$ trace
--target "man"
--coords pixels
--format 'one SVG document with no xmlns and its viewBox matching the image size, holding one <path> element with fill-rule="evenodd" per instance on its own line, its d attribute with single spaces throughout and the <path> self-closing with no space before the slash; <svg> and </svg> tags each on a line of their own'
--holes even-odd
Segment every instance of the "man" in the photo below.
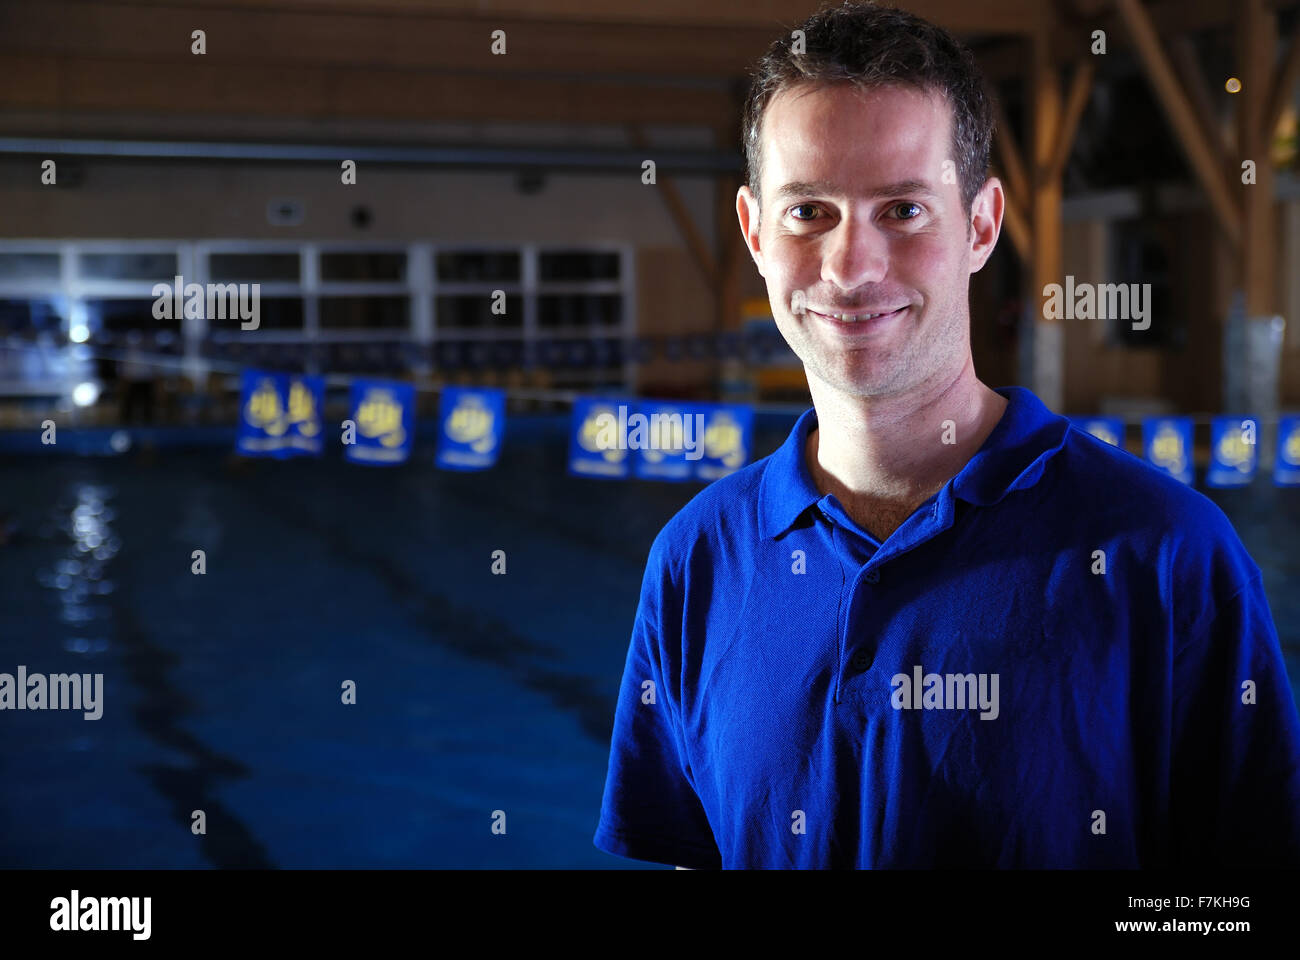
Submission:
<svg viewBox="0 0 1300 960">
<path fill-rule="evenodd" d="M 973 58 L 946 33 L 904 12 L 850 4 L 817 14 L 801 26 L 806 53 L 780 39 L 761 62 L 745 115 L 750 182 L 737 195 L 738 218 L 782 334 L 804 364 L 813 402 L 779 451 L 704 489 L 662 529 L 651 549 L 622 685 L 596 846 L 613 854 L 689 867 L 858 867 L 1140 868 L 1180 865 L 1300 865 L 1300 724 L 1259 573 L 1224 514 L 1206 497 L 1074 427 L 1019 386 L 990 390 L 975 377 L 969 345 L 968 278 L 986 262 L 998 238 L 1005 203 L 999 181 L 986 178 L 991 123 Z"/>
</svg>

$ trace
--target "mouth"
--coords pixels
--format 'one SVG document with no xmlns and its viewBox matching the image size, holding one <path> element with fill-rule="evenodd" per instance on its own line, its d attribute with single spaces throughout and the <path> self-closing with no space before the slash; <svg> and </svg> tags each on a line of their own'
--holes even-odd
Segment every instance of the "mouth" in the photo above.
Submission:
<svg viewBox="0 0 1300 960">
<path fill-rule="evenodd" d="M 909 309 L 907 305 L 885 312 L 834 313 L 828 314 L 808 309 L 809 313 L 838 328 L 850 332 L 863 332 L 876 329 L 883 325 L 901 316 Z"/>
</svg>

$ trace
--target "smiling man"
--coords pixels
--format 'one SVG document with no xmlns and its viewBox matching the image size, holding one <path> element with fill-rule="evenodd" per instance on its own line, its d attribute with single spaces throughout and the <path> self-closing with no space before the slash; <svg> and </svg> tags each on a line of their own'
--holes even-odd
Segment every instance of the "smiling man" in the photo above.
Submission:
<svg viewBox="0 0 1300 960">
<path fill-rule="evenodd" d="M 808 432 L 807 459 L 818 487 L 834 493 L 858 524 L 882 541 L 968 461 L 1004 414 L 1009 401 L 976 380 L 969 344 L 968 279 L 991 255 L 1002 219 L 1003 195 L 999 181 L 981 176 L 977 194 L 964 198 L 956 176 L 951 109 L 940 92 L 895 85 L 861 89 L 851 85 L 802 85 L 784 88 L 769 104 L 761 124 L 768 132 L 752 183 L 772 185 L 766 225 L 760 215 L 760 194 L 743 186 L 738 203 L 740 222 L 760 273 L 766 278 L 778 327 L 805 367 L 819 423 L 828 427 Z M 987 155 L 989 121 L 982 119 L 981 140 L 959 148 Z M 917 443 L 917 436 L 939 437 L 947 421 L 955 443 Z M 976 88 L 967 91 L 973 113 L 987 110 Z M 969 183 L 980 160 L 971 156 L 963 173 Z"/>
<path fill-rule="evenodd" d="M 622 856 L 692 867 L 1157 867 L 1179 865 L 1300 865 L 1300 724 L 1258 569 L 1222 512 L 1206 497 L 1072 426 L 1021 387 L 988 388 L 976 378 L 969 345 L 968 278 L 986 262 L 1000 234 L 1002 186 L 986 175 L 992 123 L 973 58 L 943 30 L 902 12 L 853 3 L 819 12 L 760 61 L 744 117 L 749 180 L 736 197 L 739 222 L 782 334 L 804 365 L 813 402 L 779 451 L 704 489 L 661 530 L 650 552 L 621 688 L 596 846 Z"/>
</svg>

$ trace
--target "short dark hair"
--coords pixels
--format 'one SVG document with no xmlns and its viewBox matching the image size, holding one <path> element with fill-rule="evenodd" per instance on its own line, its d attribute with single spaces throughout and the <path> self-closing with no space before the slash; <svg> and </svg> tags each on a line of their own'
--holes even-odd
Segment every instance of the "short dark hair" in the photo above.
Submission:
<svg viewBox="0 0 1300 960">
<path fill-rule="evenodd" d="M 971 51 L 945 30 L 908 12 L 847 0 L 839 7 L 824 7 L 797 27 L 804 33 L 804 53 L 794 53 L 792 36 L 776 39 L 751 72 L 751 82 L 743 113 L 743 137 L 748 185 L 761 205 L 762 125 L 765 108 L 780 91 L 805 83 L 823 84 L 852 83 L 864 88 L 899 84 L 943 95 L 952 108 L 952 148 L 961 198 L 968 218 L 973 200 L 987 178 L 993 129 L 992 109 L 985 92 L 983 79 Z"/>
</svg>

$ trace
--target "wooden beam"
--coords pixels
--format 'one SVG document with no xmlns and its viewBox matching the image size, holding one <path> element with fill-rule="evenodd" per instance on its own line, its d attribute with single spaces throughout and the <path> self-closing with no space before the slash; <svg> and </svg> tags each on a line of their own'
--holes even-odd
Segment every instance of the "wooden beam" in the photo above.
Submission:
<svg viewBox="0 0 1300 960">
<path fill-rule="evenodd" d="M 1286 105 L 1294 100 L 1294 88 L 1300 77 L 1300 15 L 1296 20 L 1295 26 L 1282 62 L 1274 75 L 1264 119 L 1265 131 L 1271 140 L 1276 131 Z"/>
<path fill-rule="evenodd" d="M 1074 13 L 1062 17 L 1053 29 L 1052 52 L 1060 63 L 1074 62 L 1088 55 L 1091 32 L 1099 28 L 1106 32 L 1108 52 L 1129 48 L 1132 39 L 1126 35 L 1126 25 L 1115 0 L 1076 0 Z M 1152 0 L 1144 5 L 1158 35 L 1164 37 L 1215 29 L 1231 30 L 1238 17 L 1236 6 L 1231 0 Z M 1296 0 L 1267 0 L 1267 6 L 1276 9 L 1294 6 Z"/>
<path fill-rule="evenodd" d="M 1045 317 L 1043 294 L 1048 285 L 1061 283 L 1063 279 L 1062 179 L 1053 175 L 1052 163 L 1064 117 L 1057 61 L 1051 57 L 1049 33 L 1044 28 L 1032 41 L 1028 82 L 1032 100 L 1032 191 L 1030 219 L 1034 248 L 1030 268 L 1026 273 L 1030 286 L 1025 302 L 1033 306 L 1034 342 L 1032 387 L 1049 409 L 1059 409 L 1064 397 L 1063 356 L 1049 354 L 1048 348 L 1064 342 L 1059 327 L 1061 321 Z"/>
<path fill-rule="evenodd" d="M 725 174 L 716 178 L 715 228 L 718 270 L 716 327 L 720 331 L 734 330 L 741 325 L 741 264 L 747 260 L 745 240 L 741 232 L 736 211 L 736 197 L 744 178 L 743 170 L 732 174 Z M 733 147 L 739 150 L 742 146 L 740 129 L 743 111 L 745 87 L 738 82 L 733 88 L 732 109 L 726 120 L 715 132 L 715 142 L 719 148 Z"/>
<path fill-rule="evenodd" d="M 1026 171 L 1022 150 L 1015 137 L 1001 99 L 990 92 L 989 100 L 992 105 L 996 129 L 995 140 L 999 158 L 1005 173 L 1005 186 L 1008 197 L 1013 198 L 1023 209 L 1029 202 L 1031 189 Z"/>
<path fill-rule="evenodd" d="M 1078 125 L 1091 93 L 1096 71 L 1095 60 L 1089 59 L 1081 62 L 1075 69 L 1060 128 L 1056 137 L 1055 151 L 1050 162 L 1049 174 L 1052 179 L 1061 179 L 1076 136 Z"/>
<path fill-rule="evenodd" d="M 1235 97 L 1238 114 L 1238 138 L 1241 149 L 1239 160 L 1253 160 L 1255 164 L 1255 184 L 1242 186 L 1243 236 L 1239 252 L 1240 278 L 1245 292 L 1247 316 L 1275 313 L 1277 297 L 1274 180 L 1271 156 L 1271 131 L 1265 127 L 1266 100 L 1276 43 L 1276 25 L 1273 13 L 1265 11 L 1262 0 L 1240 0 L 1242 7 L 1237 32 L 1237 59 L 1242 89 Z"/>
<path fill-rule="evenodd" d="M 1005 206 L 1004 211 L 1004 224 L 1021 263 L 1028 266 L 1032 263 L 1033 255 L 1032 233 L 1022 204 L 1015 199 L 1007 189 L 1004 181 Z"/>
<path fill-rule="evenodd" d="M 1203 132 L 1210 147 L 1219 157 L 1221 168 L 1227 162 L 1227 158 L 1237 154 L 1235 133 L 1231 133 L 1218 123 L 1218 112 L 1212 99 L 1192 41 L 1188 35 L 1178 35 L 1169 40 L 1171 59 L 1178 70 L 1183 88 L 1188 95 L 1196 116 L 1200 119 Z"/>
<path fill-rule="evenodd" d="M 693 0 L 657 0 L 653 3 L 610 3 L 606 0 L 494 0 L 490 4 L 479 0 L 220 0 L 223 7 L 239 9 L 274 7 L 322 15 L 330 13 L 348 14 L 378 12 L 394 17 L 433 13 L 440 16 L 473 16 L 498 22 L 508 31 L 510 23 L 531 19 L 558 22 L 615 22 L 638 24 L 716 25 L 738 27 L 792 28 L 816 9 L 804 0 L 713 0 L 709 4 Z M 1041 13 L 1042 0 L 1002 0 L 989 4 L 972 4 L 965 0 L 908 0 L 907 10 L 957 33 L 1026 33 Z M 142 6 L 199 10 L 210 8 L 213 0 L 132 0 Z"/>
<path fill-rule="evenodd" d="M 740 326 L 741 301 L 741 254 L 744 243 L 736 216 L 735 197 L 742 181 L 738 174 L 728 174 L 716 178 L 714 182 L 716 192 L 717 274 L 715 301 L 715 329 L 720 332 L 734 330 Z"/>
<path fill-rule="evenodd" d="M 1212 209 L 1221 228 L 1234 248 L 1240 248 L 1242 231 L 1241 216 L 1234 197 L 1229 191 L 1222 169 L 1201 130 L 1197 119 L 1162 47 L 1150 18 L 1139 0 L 1115 0 L 1139 54 L 1140 60 L 1150 83 L 1196 176 L 1207 194 Z"/>
<path fill-rule="evenodd" d="M 1031 58 L 1029 78 L 1032 95 L 1032 152 L 1030 158 L 1032 166 L 1032 183 L 1035 188 L 1050 179 L 1051 163 L 1054 155 L 1057 136 L 1062 120 L 1062 105 L 1060 87 L 1055 63 L 1051 59 L 1041 38 L 1036 38 L 1031 47 Z"/>
<path fill-rule="evenodd" d="M 774 38 L 774 28 L 751 23 L 729 27 L 664 23 L 637 24 L 554 22 L 515 19 L 481 12 L 455 17 L 426 12 L 398 18 L 368 11 L 349 13 L 299 11 L 264 2 L 253 8 L 144 6 L 112 0 L 44 0 L 0 3 L 0 50 L 18 54 L 173 62 L 170 72 L 198 62 L 223 65 L 320 65 L 419 70 L 464 71 L 511 75 L 534 73 L 666 76 L 722 79 L 741 75 Z M 191 53 L 191 31 L 204 29 L 207 51 L 202 57 Z M 506 54 L 492 53 L 492 31 L 505 30 Z"/>
<path fill-rule="evenodd" d="M 1178 29 L 1198 29 L 1217 14 L 1220 18 L 1216 23 L 1230 19 L 1234 9 L 1214 0 L 1162 0 L 1151 5 L 1153 13 L 1164 10 L 1167 15 L 1179 10 L 1186 21 Z M 1114 13 L 1115 0 L 1069 0 L 1069 7 L 1075 15 L 1092 19 Z M 1293 5 L 1296 0 L 1265 0 L 1268 7 L 1279 8 Z"/>
<path fill-rule="evenodd" d="M 508 56 L 494 58 L 494 70 L 536 70 L 534 59 L 547 58 L 563 70 L 587 72 L 619 64 L 621 52 L 629 63 L 653 60 L 651 71 L 715 75 L 713 64 L 753 60 L 773 39 L 813 12 L 806 0 L 658 0 L 651 4 L 613 4 L 603 0 L 437 0 L 7 0 L 0 4 L 0 42 L 13 52 L 79 52 L 92 56 L 108 55 L 122 42 L 149 60 L 174 44 L 187 52 L 189 32 L 199 26 L 208 31 L 210 53 L 239 58 L 305 60 L 323 56 L 380 66 L 455 66 L 461 59 L 482 57 L 490 30 L 504 29 L 508 39 Z M 1042 0 L 1006 0 L 974 5 L 964 0 L 909 0 L 906 9 L 968 38 L 1031 35 L 1050 7 Z M 1085 57 L 1092 28 L 1106 29 L 1116 46 L 1123 46 L 1122 24 L 1113 13 L 1111 0 L 1105 0 L 1053 27 L 1053 52 L 1064 63 Z M 1156 0 L 1149 7 L 1154 23 L 1162 35 L 1231 25 L 1235 14 L 1226 0 Z M 1009 61 L 987 65 L 996 76 L 1014 75 L 1020 66 Z M 1293 4 L 1295 0 L 1268 0 L 1272 8 Z M 237 43 L 221 43 L 221 38 L 238 37 Z"/>
<path fill-rule="evenodd" d="M 155 115 L 160 132 L 165 132 L 167 115 L 327 120 L 351 117 L 371 121 L 442 121 L 620 125 L 625 123 L 714 126 L 731 111 L 729 92 L 619 82 L 610 78 L 601 83 L 543 76 L 421 72 L 382 69 L 267 66 L 249 63 L 234 71 L 210 62 L 192 64 L 179 71 L 173 63 L 83 59 L 65 60 L 0 54 L 0 108 Z"/>
<path fill-rule="evenodd" d="M 1062 273 L 1061 192 L 1060 179 L 1052 176 L 1051 163 L 1055 152 L 1056 136 L 1062 121 L 1062 106 L 1060 89 L 1055 62 L 1050 58 L 1045 37 L 1032 43 L 1030 86 L 1032 93 L 1033 180 L 1030 214 L 1034 247 L 1031 272 L 1035 293 L 1034 303 L 1039 309 L 1035 320 L 1042 321 L 1041 292 L 1045 285 L 1060 282 Z"/>
<path fill-rule="evenodd" d="M 713 290 L 718 282 L 718 267 L 706 241 L 690 214 L 689 207 L 684 201 L 672 178 L 656 168 L 656 180 L 653 187 L 660 195 L 702 274 L 704 281 Z M 629 137 L 633 146 L 650 154 L 646 159 L 653 159 L 653 149 L 648 143 L 641 130 L 634 126 L 628 126 Z"/>
</svg>

